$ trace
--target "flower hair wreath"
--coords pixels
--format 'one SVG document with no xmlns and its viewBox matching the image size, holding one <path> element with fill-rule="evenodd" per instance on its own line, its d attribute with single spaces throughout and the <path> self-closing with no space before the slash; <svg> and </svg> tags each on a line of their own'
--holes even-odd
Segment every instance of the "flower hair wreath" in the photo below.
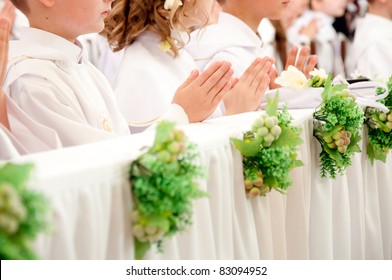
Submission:
<svg viewBox="0 0 392 280">
<path fill-rule="evenodd" d="M 183 4 L 181 0 L 166 0 L 164 4 L 164 9 L 168 10 L 169 11 L 173 8 L 174 4 L 178 1 L 178 3 L 179 1 L 178 6 L 182 6 Z"/>
</svg>

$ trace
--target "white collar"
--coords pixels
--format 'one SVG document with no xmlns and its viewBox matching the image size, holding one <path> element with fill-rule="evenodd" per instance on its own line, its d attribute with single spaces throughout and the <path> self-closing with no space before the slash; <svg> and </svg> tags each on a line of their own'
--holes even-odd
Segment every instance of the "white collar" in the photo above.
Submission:
<svg viewBox="0 0 392 280">
<path fill-rule="evenodd" d="M 222 12 L 219 18 L 219 24 L 225 24 L 230 25 L 234 28 L 233 29 L 237 31 L 236 33 L 240 31 L 242 33 L 241 34 L 245 35 L 248 40 L 253 43 L 254 46 L 262 47 L 263 43 L 262 38 L 258 35 L 244 22 L 240 19 L 228 13 Z"/>
<path fill-rule="evenodd" d="M 78 39 L 75 44 L 55 34 L 42 30 L 34 28 L 28 27 L 22 27 L 21 30 L 21 35 L 20 42 L 32 44 L 31 49 L 27 51 L 24 55 L 30 55 L 34 57 L 41 57 L 49 59 L 60 60 L 68 62 L 77 63 L 81 63 L 84 57 L 83 54 L 84 53 L 83 48 Z M 38 48 L 34 48 L 35 44 Z"/>
</svg>

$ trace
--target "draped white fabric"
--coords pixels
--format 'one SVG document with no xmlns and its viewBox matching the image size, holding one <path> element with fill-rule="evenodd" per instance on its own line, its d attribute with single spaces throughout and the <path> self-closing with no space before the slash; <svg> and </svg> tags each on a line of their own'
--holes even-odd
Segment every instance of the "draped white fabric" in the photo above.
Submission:
<svg viewBox="0 0 392 280">
<path fill-rule="evenodd" d="M 320 178 L 319 158 L 320 146 L 312 134 L 312 110 L 290 110 L 296 122 L 302 129 L 301 136 L 305 142 L 300 146 L 299 157 L 306 165 L 292 170 L 293 185 L 285 195 L 273 191 L 265 197 L 250 200 L 246 197 L 243 184 L 241 156 L 231 143 L 229 137 L 236 137 L 248 129 L 260 113 L 250 113 L 210 120 L 204 123 L 181 127 L 186 133 L 191 141 L 197 143 L 201 152 L 200 162 L 207 167 L 208 178 L 200 181 L 201 188 L 209 192 L 209 197 L 194 201 L 193 225 L 186 231 L 164 242 L 164 252 L 160 253 L 153 247 L 146 255 L 146 259 L 392 259 L 392 160 L 389 154 L 387 164 L 376 162 L 373 167 L 364 152 L 355 155 L 346 173 L 335 180 Z M 36 163 L 36 172 L 31 185 L 47 195 L 52 206 L 51 218 L 52 228 L 48 233 L 40 236 L 35 245 L 40 256 L 45 259 L 123 259 L 133 258 L 133 244 L 129 214 L 131 202 L 127 173 L 129 164 L 139 153 L 142 146 L 151 145 L 153 138 L 153 131 L 109 141 L 23 157 L 17 160 Z M 366 150 L 364 140 L 361 149 Z"/>
</svg>

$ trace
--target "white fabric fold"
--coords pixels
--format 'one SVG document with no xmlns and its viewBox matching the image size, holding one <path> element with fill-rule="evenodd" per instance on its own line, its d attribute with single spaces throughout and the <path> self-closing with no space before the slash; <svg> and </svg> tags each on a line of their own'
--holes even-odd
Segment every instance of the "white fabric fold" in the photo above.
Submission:
<svg viewBox="0 0 392 280">
<path fill-rule="evenodd" d="M 325 88 L 308 88 L 301 90 L 297 90 L 285 88 L 276 89 L 267 91 L 260 105 L 260 108 L 264 108 L 267 103 L 267 98 L 273 98 L 278 91 L 279 95 L 279 106 L 280 108 L 286 103 L 289 109 L 306 109 L 317 108 L 322 102 L 321 94 Z M 350 84 L 348 88 L 351 93 L 356 95 L 356 101 L 359 106 L 364 107 L 372 107 L 385 112 L 389 111 L 387 107 L 381 103 L 376 101 L 383 99 L 389 94 L 384 84 L 377 82 L 357 82 L 359 83 Z M 383 88 L 386 90 L 384 94 L 377 95 L 375 89 L 379 87 Z"/>
</svg>

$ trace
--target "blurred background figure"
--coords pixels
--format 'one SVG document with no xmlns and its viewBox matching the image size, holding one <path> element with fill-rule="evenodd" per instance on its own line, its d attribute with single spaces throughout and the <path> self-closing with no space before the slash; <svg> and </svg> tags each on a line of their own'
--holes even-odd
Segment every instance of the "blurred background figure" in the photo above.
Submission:
<svg viewBox="0 0 392 280">
<path fill-rule="evenodd" d="M 278 72 L 283 71 L 284 65 L 287 59 L 288 51 L 292 46 L 296 46 L 300 47 L 305 45 L 310 46 L 318 32 L 317 18 L 308 23 L 304 23 L 302 27 L 294 32 L 288 33 L 287 31 L 304 12 L 308 10 L 309 4 L 309 0 L 291 0 L 288 7 L 283 12 L 283 17 L 279 20 L 272 20 L 265 18 L 261 21 L 258 31 L 263 39 L 264 47 L 269 55 L 275 58 Z"/>
<path fill-rule="evenodd" d="M 351 61 L 353 70 L 362 75 L 372 79 L 380 79 L 382 80 L 388 78 L 392 73 L 392 0 L 369 0 L 369 6 L 368 11 L 364 17 L 358 20 L 351 53 L 352 55 Z"/>
<path fill-rule="evenodd" d="M 314 41 L 312 49 L 319 57 L 318 68 L 323 68 L 328 72 L 337 75 L 339 74 L 345 76 L 345 71 L 341 51 L 341 39 L 333 26 L 335 18 L 343 16 L 346 10 L 347 0 L 309 0 L 310 8 L 304 11 L 291 25 L 288 19 L 287 38 L 291 44 L 300 45 L 307 45 Z M 306 3 L 299 3 L 301 0 L 297 0 L 298 12 L 305 9 Z"/>
</svg>

